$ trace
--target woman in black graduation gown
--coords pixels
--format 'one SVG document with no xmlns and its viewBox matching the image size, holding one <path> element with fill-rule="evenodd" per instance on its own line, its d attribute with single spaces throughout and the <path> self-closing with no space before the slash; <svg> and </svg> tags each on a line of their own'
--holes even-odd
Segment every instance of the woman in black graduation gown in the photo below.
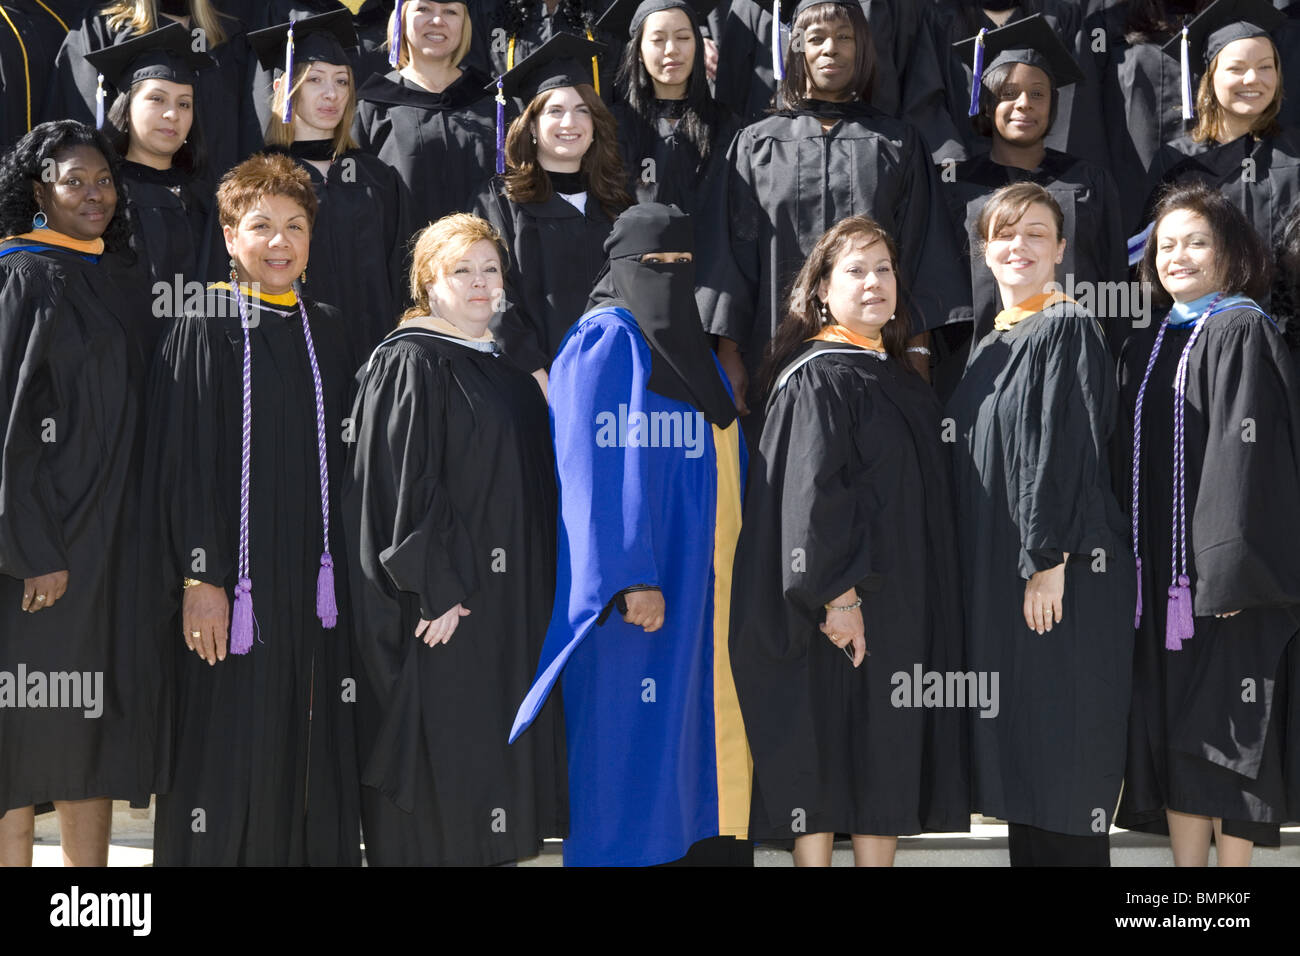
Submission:
<svg viewBox="0 0 1300 956">
<path fill-rule="evenodd" d="M 147 287 L 168 306 L 155 313 L 175 317 L 180 311 L 174 305 L 185 297 L 187 281 L 204 282 L 212 271 L 212 235 L 216 228 L 211 183 L 205 175 L 203 129 L 196 116 L 196 71 L 212 65 L 210 56 L 190 52 L 190 33 L 174 22 L 161 29 L 90 54 L 87 58 L 121 91 L 107 115 L 107 128 L 115 148 L 122 157 L 121 188 L 133 232 L 133 243 Z M 156 284 L 165 282 L 167 289 L 155 289 Z"/>
<path fill-rule="evenodd" d="M 602 25 L 629 38 L 618 72 L 619 101 L 613 109 L 629 192 L 640 202 L 674 204 L 693 217 L 702 213 L 710 202 L 720 197 L 726 150 L 740 125 L 730 112 L 711 97 L 706 77 L 703 42 L 695 9 L 685 0 L 619 0 L 602 18 Z"/>
<path fill-rule="evenodd" d="M 1206 67 L 1196 92 L 1197 125 L 1190 134 L 1171 141 L 1155 156 L 1148 181 L 1149 197 L 1141 219 L 1132 225 L 1135 233 L 1149 221 L 1154 198 L 1162 184 L 1201 182 L 1221 190 L 1243 213 L 1270 249 L 1279 245 L 1289 212 L 1300 203 L 1300 129 L 1279 127 L 1276 121 L 1284 93 L 1276 45 L 1268 34 L 1286 19 L 1265 0 L 1220 0 L 1206 9 L 1188 28 L 1191 57 L 1199 57 Z"/>
<path fill-rule="evenodd" d="M 506 173 L 491 180 L 477 197 L 475 210 L 502 234 L 513 267 L 507 281 L 507 305 L 492 327 L 507 355 L 545 385 L 547 368 L 567 330 L 583 313 L 596 277 L 605 262 L 604 242 L 618 213 L 629 204 L 613 118 L 586 79 L 595 45 L 562 33 L 501 79 L 505 96 L 523 95 L 529 105 L 510 125 L 505 141 Z"/>
<path fill-rule="evenodd" d="M 51 66 L 68 30 L 66 22 L 48 5 L 32 0 L 3 0 L 0 4 L 0 149 L 6 151 L 42 119 Z"/>
<path fill-rule="evenodd" d="M 1098 83 L 1099 123 L 1092 135 L 1078 141 L 1079 155 L 1106 165 L 1115 179 L 1125 209 L 1138 210 L 1147 199 L 1146 176 L 1157 153 L 1168 142 L 1183 135 L 1188 125 L 1182 111 L 1179 50 L 1165 46 L 1179 35 L 1183 21 L 1208 5 L 1212 0 L 1123 0 L 1106 8 L 1089 13 L 1082 32 L 1087 41 L 1078 54 L 1090 81 Z M 1097 30 L 1102 31 L 1103 44 L 1092 42 Z"/>
<path fill-rule="evenodd" d="M 203 119 L 208 162 L 214 180 L 263 142 L 256 120 L 246 83 L 250 67 L 250 55 L 241 22 L 222 14 L 211 0 L 114 0 L 91 11 L 81 23 L 72 26 L 55 61 L 44 112 L 48 119 L 71 118 L 93 124 L 113 102 L 115 91 L 104 86 L 101 110 L 97 69 L 85 59 L 85 55 L 152 31 L 170 22 L 178 22 L 191 31 L 202 30 L 195 38 L 216 61 L 216 67 L 201 74 L 196 86 L 198 113 Z"/>
<path fill-rule="evenodd" d="M 375 154 L 398 173 L 410 196 L 408 221 L 417 226 L 435 221 L 453 212 L 467 211 L 473 204 L 475 192 L 491 169 L 494 151 L 494 103 L 485 91 L 488 75 L 465 62 L 473 31 L 467 4 L 460 2 L 438 3 L 427 0 L 408 0 L 401 4 L 403 23 L 394 71 L 370 77 L 359 89 L 356 121 L 352 130 L 361 148 Z"/>
<path fill-rule="evenodd" d="M 1266 252 L 1228 199 L 1212 189 L 1196 184 L 1172 190 L 1158 205 L 1155 231 L 1142 262 L 1143 278 L 1162 288 L 1171 310 L 1160 325 L 1133 336 L 1121 359 L 1121 384 L 1128 435 L 1134 549 L 1140 560 L 1141 595 L 1128 762 L 1118 824 L 1127 828 L 1170 833 L 1175 865 L 1205 866 L 1213 833 L 1220 865 L 1248 865 L 1253 844 L 1277 845 L 1279 824 L 1293 818 L 1297 807 L 1297 683 L 1300 672 L 1295 636 L 1300 630 L 1300 566 L 1294 554 L 1300 535 L 1300 380 L 1279 330 L 1253 300 L 1267 287 Z"/>
<path fill-rule="evenodd" d="M 153 504 L 144 538 L 161 558 L 151 602 L 160 657 L 168 661 L 169 719 L 164 727 L 171 783 L 159 792 L 155 830 L 156 865 L 331 865 L 359 863 L 358 790 L 352 710 L 351 626 L 337 484 L 344 461 L 343 429 L 357 360 L 341 316 L 333 308 L 304 298 L 294 282 L 307 264 L 315 197 L 308 174 L 284 155 L 258 154 L 223 178 L 217 200 L 231 266 L 231 282 L 210 285 L 203 310 L 175 320 L 159 350 L 151 377 L 145 499 Z"/>
<path fill-rule="evenodd" d="M 562 715 L 554 702 L 523 738 L 507 745 L 515 707 L 526 692 L 547 629 L 554 590 L 556 491 L 546 403 L 536 382 L 501 353 L 487 327 L 504 286 L 499 237 L 485 220 L 459 213 L 428 227 L 416 240 L 411 288 L 414 305 L 363 368 L 352 420 L 355 431 L 343 501 L 346 529 L 357 572 L 352 578 L 359 664 L 358 744 L 367 863 L 374 865 L 495 865 L 538 854 L 542 839 L 567 835 L 567 796 Z"/>
<path fill-rule="evenodd" d="M 406 199 L 400 177 L 385 162 L 358 147 L 351 134 L 356 104 L 354 76 L 343 49 L 358 42 L 347 10 L 341 10 L 293 22 L 292 78 L 283 73 L 277 81 L 272 117 L 265 136 L 269 147 L 286 152 L 308 172 L 317 195 L 318 209 L 313 230 L 313 269 L 305 281 L 314 299 L 337 307 L 355 335 L 357 354 L 367 353 L 390 329 L 403 301 L 408 236 Z M 289 22 L 248 35 L 262 65 L 284 68 Z"/>
<path fill-rule="evenodd" d="M 784 291 L 820 235 L 833 223 L 849 215 L 868 214 L 899 244 L 902 283 L 910 292 L 914 336 L 946 321 L 950 309 L 968 300 L 966 285 L 951 267 L 959 256 L 933 168 L 918 133 L 908 124 L 877 111 L 864 100 L 873 71 L 870 32 L 856 0 L 802 0 L 796 9 L 791 47 L 803 52 L 788 54 L 781 90 L 783 109 L 741 130 L 727 153 L 726 210 L 713 218 L 706 233 L 700 306 L 742 409 L 747 385 L 781 319 Z M 758 415 L 745 419 L 746 439 L 756 443 L 761 422 Z M 928 359 L 911 353 L 928 372 Z M 924 337 L 910 346 L 925 351 Z"/>
<path fill-rule="evenodd" d="M 1121 783 L 1132 655 L 1133 565 L 1124 541 L 1125 524 L 1112 490 L 1108 449 L 1117 409 L 1112 361 L 1097 321 L 1063 294 L 1051 291 L 1054 268 L 1064 255 L 1063 214 L 1048 191 L 1033 183 L 1016 183 L 994 193 L 978 222 L 986 263 L 995 274 L 1004 306 L 992 331 L 975 345 L 964 376 L 946 407 L 957 431 L 953 450 L 968 667 L 979 673 L 1000 674 L 1000 709 L 996 718 L 972 720 L 972 794 L 976 810 L 1008 821 L 1011 864 L 1016 865 L 1108 865 L 1108 834 Z"/>
<path fill-rule="evenodd" d="M 0 865 L 31 865 L 34 805 L 54 801 L 64 830 L 64 860 L 71 865 L 107 865 L 112 798 L 146 807 L 153 787 L 150 745 L 153 739 L 152 683 L 138 667 L 149 658 L 136 644 L 139 627 L 135 597 L 145 378 L 157 324 L 116 280 L 111 260 L 127 248 L 129 232 L 115 187 L 115 156 L 103 136 L 77 122 L 40 124 L 0 161 L 0 368 L 0 416 L 4 437 L 0 458 L 0 670 L 6 672 L 0 707 Z M 69 694 L 54 696 L 59 673 L 75 678 Z M 44 674 L 38 694 L 32 681 Z"/>
<path fill-rule="evenodd" d="M 863 216 L 844 219 L 819 240 L 794 285 L 789 309 L 764 367 L 771 394 L 762 437 L 751 471 L 734 575 L 731 661 L 755 767 L 750 833 L 753 839 L 795 839 L 795 865 L 830 865 L 833 834 L 851 832 L 858 865 L 892 865 L 898 834 L 969 828 L 965 712 L 950 706 L 913 709 L 910 690 L 899 707 L 899 673 L 961 671 L 962 643 L 950 466 L 941 441 L 940 404 L 906 358 L 907 313 L 898 296 L 897 251 L 881 227 Z"/>
<path fill-rule="evenodd" d="M 1100 314 L 1112 297 L 1099 283 L 1119 283 L 1127 279 L 1124 221 L 1115 184 L 1106 169 L 1046 146 L 1045 141 L 1056 117 L 1060 89 L 1083 78 L 1069 51 L 1039 15 L 990 31 L 985 38 L 986 65 L 981 77 L 979 114 L 975 125 L 991 142 L 990 151 L 957 164 L 950 176 L 941 176 L 941 187 L 962 241 L 968 251 L 974 329 L 964 323 L 947 326 L 937 335 L 952 358 L 941 361 L 935 377 L 942 395 L 949 395 L 965 364 L 968 346 L 992 329 L 994 316 L 1000 309 L 996 279 L 977 252 L 981 239 L 974 227 L 989 196 L 1002 186 L 1022 180 L 1041 184 L 1053 195 L 1064 214 L 1065 253 L 1057 278 L 1065 288 L 1085 290 L 1110 337 L 1118 340 L 1130 317 Z"/>
</svg>

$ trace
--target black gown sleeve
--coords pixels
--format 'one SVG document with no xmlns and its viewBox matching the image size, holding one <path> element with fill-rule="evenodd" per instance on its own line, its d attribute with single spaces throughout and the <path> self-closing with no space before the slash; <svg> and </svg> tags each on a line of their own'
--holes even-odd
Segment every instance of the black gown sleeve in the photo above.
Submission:
<svg viewBox="0 0 1300 956">
<path fill-rule="evenodd" d="M 1264 316 L 1248 309 L 1205 343 L 1205 382 L 1206 444 L 1191 526 L 1197 582 L 1194 594 L 1194 613 L 1207 616 L 1250 608 L 1300 605 L 1300 565 L 1295 556 L 1296 541 L 1300 541 L 1300 378 L 1283 339 Z M 1194 411 L 1189 393 L 1189 414 Z"/>
<path fill-rule="evenodd" d="M 504 308 L 495 314 L 492 323 L 492 331 L 501 342 L 505 352 L 521 369 L 531 372 L 549 367 L 550 358 L 540 333 L 542 320 L 532 312 L 539 304 L 529 302 L 524 279 L 517 270 L 515 208 L 503 195 L 494 179 L 478 191 L 473 212 L 489 221 L 501 235 L 511 260 L 507 265 L 504 278 Z"/>
<path fill-rule="evenodd" d="M 1045 323 L 1026 372 L 1035 378 L 1022 397 L 1023 413 L 1016 441 L 1007 448 L 1018 459 L 1008 464 L 1007 474 L 1019 476 L 1016 516 L 1021 538 L 1019 573 L 1024 579 L 1062 563 L 1065 554 L 1090 551 L 1097 541 L 1108 540 L 1106 529 L 1087 526 L 1094 515 L 1104 513 L 1096 498 L 1110 487 L 1108 445 L 1118 411 L 1111 358 L 1095 320 L 1083 314 L 1044 317 L 1035 321 Z"/>
<path fill-rule="evenodd" d="M 49 367 L 61 310 L 61 289 L 36 271 L 17 267 L 0 272 L 0 427 L 4 428 L 0 465 L 0 572 L 20 579 L 68 569 L 61 515 L 55 499 L 46 461 L 52 445 L 42 440 L 43 422 L 50 418 L 57 429 L 61 400 Z"/>
<path fill-rule="evenodd" d="M 741 129 L 728 149 L 723 173 L 718 184 L 722 198 L 715 203 L 698 232 L 702 247 L 702 271 L 698 300 L 706 332 L 736 341 L 742 350 L 747 350 L 752 333 L 761 266 L 760 224 L 764 219 L 750 176 L 750 151 L 753 140 Z"/>
</svg>

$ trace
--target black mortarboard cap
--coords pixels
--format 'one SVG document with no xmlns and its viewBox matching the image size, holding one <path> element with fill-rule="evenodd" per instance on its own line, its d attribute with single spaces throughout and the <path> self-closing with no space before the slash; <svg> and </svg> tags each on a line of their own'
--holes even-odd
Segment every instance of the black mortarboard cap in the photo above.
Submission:
<svg viewBox="0 0 1300 956">
<path fill-rule="evenodd" d="M 594 85 L 595 58 L 606 51 L 606 45 L 567 33 L 558 33 L 500 77 L 500 90 L 505 96 L 518 98 L 527 103 L 541 93 L 550 90 L 582 84 Z M 486 88 L 494 92 L 498 89 L 498 82 L 494 81 Z"/>
<path fill-rule="evenodd" d="M 1085 77 L 1076 61 L 1058 35 L 1039 13 L 985 33 L 983 40 L 985 49 L 981 73 L 976 82 L 982 82 L 983 75 L 996 67 L 1016 63 L 1025 64 L 1042 69 L 1049 77 L 1056 89 L 1079 82 Z M 975 55 L 978 37 L 972 37 L 952 45 L 964 61 L 972 61 Z"/>
<path fill-rule="evenodd" d="M 633 37 L 649 15 L 671 9 L 682 9 L 694 18 L 697 25 L 717 6 L 719 0 L 614 0 L 596 22 L 597 28 L 617 38 Z"/>
<path fill-rule="evenodd" d="M 350 60 L 344 52 L 345 48 L 358 46 L 358 40 L 350 11 L 345 6 L 328 13 L 290 21 L 250 33 L 246 36 L 263 67 L 269 70 L 287 68 L 298 62 L 320 62 L 336 65 L 350 65 Z M 291 25 L 293 32 L 293 61 L 288 60 L 286 49 Z"/>
<path fill-rule="evenodd" d="M 1188 46 L 1192 54 L 1200 53 L 1203 65 L 1207 66 L 1227 44 L 1239 39 L 1266 36 L 1287 20 L 1286 15 L 1274 7 L 1270 0 L 1217 0 L 1188 23 L 1186 29 Z M 1179 56 L 1182 37 L 1181 30 L 1164 46 L 1164 50 L 1174 56 Z"/>
<path fill-rule="evenodd" d="M 161 79 L 192 86 L 197 83 L 197 71 L 215 63 L 207 53 L 193 51 L 193 39 L 190 31 L 180 24 L 174 22 L 162 28 L 110 47 L 86 54 L 85 58 L 98 72 L 96 95 L 96 127 L 103 128 L 105 94 L 103 84 L 105 78 L 119 93 L 128 91 L 135 83 L 148 79 Z"/>
</svg>

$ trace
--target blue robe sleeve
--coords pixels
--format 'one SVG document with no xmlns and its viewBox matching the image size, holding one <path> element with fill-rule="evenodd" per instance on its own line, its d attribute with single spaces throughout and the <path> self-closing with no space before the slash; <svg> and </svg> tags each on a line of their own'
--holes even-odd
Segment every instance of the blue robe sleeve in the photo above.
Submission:
<svg viewBox="0 0 1300 956">
<path fill-rule="evenodd" d="M 599 623 L 603 613 L 621 590 L 640 585 L 660 587 L 660 576 L 654 558 L 654 528 L 651 521 L 650 457 L 656 450 L 627 442 L 627 422 L 646 409 L 651 362 L 649 349 L 627 311 L 602 310 L 588 315 L 570 332 L 552 366 L 548 390 L 560 496 L 560 527 L 556 598 L 537 673 L 515 719 L 510 738 L 511 742 L 532 722 L 572 653 Z"/>
</svg>

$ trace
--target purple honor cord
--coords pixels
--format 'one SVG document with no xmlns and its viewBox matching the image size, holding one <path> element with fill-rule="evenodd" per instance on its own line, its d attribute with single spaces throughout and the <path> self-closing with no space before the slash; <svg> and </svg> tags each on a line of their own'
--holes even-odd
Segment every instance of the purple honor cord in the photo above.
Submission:
<svg viewBox="0 0 1300 956">
<path fill-rule="evenodd" d="M 231 633 L 231 654 L 247 654 L 252 648 L 255 623 L 252 606 L 249 543 L 251 480 L 251 436 L 252 418 L 250 326 L 246 307 L 238 282 L 232 284 L 242 324 L 244 343 L 242 399 L 242 439 L 238 573 Z M 316 590 L 316 613 L 324 628 L 335 628 L 338 618 L 332 557 L 329 546 L 329 504 L 328 467 L 322 382 L 309 322 L 300 292 L 297 299 L 306 347 L 313 377 L 324 550 L 321 555 Z"/>
<path fill-rule="evenodd" d="M 1194 631 L 1190 579 L 1187 573 L 1185 485 L 1185 394 L 1190 354 L 1208 317 L 1226 293 L 1220 293 L 1210 303 L 1197 322 L 1180 356 L 1174 383 L 1174 465 L 1171 564 L 1171 582 L 1168 593 L 1165 648 L 1172 651 L 1181 650 L 1182 641 L 1192 638 Z M 1158 331 L 1137 396 L 1134 417 L 1132 492 L 1132 540 L 1137 572 L 1137 602 L 1134 628 L 1140 625 L 1142 613 L 1142 562 L 1139 552 L 1139 504 L 1141 453 L 1141 421 L 1146 389 L 1170 322 L 1168 315 Z"/>
</svg>

